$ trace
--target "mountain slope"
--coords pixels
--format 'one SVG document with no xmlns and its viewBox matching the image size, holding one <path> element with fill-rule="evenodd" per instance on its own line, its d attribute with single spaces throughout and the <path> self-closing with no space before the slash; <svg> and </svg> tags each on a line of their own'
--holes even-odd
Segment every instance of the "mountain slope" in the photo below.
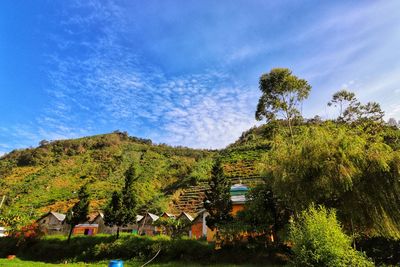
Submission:
<svg viewBox="0 0 400 267">
<path fill-rule="evenodd" d="M 21 150 L 16 150 L 2 157 L 0 161 L 0 196 L 5 195 L 6 199 L 4 209 L 30 215 L 33 217 L 49 210 L 64 212 L 76 201 L 76 193 L 81 185 L 88 183 L 92 198 L 91 205 L 92 210 L 100 209 L 107 200 L 113 190 L 120 190 L 123 183 L 123 175 L 128 166 L 133 163 L 137 166 L 138 178 L 135 189 L 139 199 L 139 203 L 153 211 L 167 210 L 172 194 L 178 189 L 199 180 L 207 179 L 215 151 L 197 150 L 186 148 L 175 148 L 164 145 L 153 145 L 150 140 L 129 137 L 126 133 L 116 132 L 115 133 L 62 141 L 44 142 L 38 148 Z"/>
</svg>

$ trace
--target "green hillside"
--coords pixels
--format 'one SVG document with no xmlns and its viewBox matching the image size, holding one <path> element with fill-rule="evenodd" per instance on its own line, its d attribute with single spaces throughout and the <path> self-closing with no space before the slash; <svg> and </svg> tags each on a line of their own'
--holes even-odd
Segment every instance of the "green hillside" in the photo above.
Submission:
<svg viewBox="0 0 400 267">
<path fill-rule="evenodd" d="M 207 181 L 211 167 L 212 159 L 217 153 L 221 154 L 226 175 L 232 178 L 234 183 L 242 180 L 258 178 L 257 162 L 268 145 L 263 144 L 256 147 L 246 144 L 235 144 L 221 151 L 193 149 L 182 147 L 172 147 L 164 144 L 156 145 L 149 140 L 129 136 L 125 133 L 119 132 L 114 133 L 68 140 L 51 141 L 53 142 L 42 141 L 39 147 L 12 151 L 0 159 L 0 197 L 6 195 L 2 216 L 11 217 L 15 214 L 26 219 L 36 217 L 50 210 L 64 212 L 77 201 L 77 191 L 83 184 L 88 183 L 91 196 L 91 211 L 101 210 L 108 199 L 113 190 L 121 188 L 124 180 L 123 175 L 130 164 L 134 163 L 137 167 L 139 178 L 135 185 L 136 192 L 139 197 L 140 206 L 144 209 L 154 212 L 168 211 L 173 212 L 179 212 L 181 208 L 177 202 L 188 197 L 183 195 L 187 189 L 207 186 Z M 198 210 L 202 195 L 196 194 L 196 204 L 189 204 L 188 211 L 193 213 Z"/>
<path fill-rule="evenodd" d="M 135 188 L 141 205 L 154 212 L 168 209 L 171 198 L 177 189 L 193 184 L 200 180 L 207 179 L 214 151 L 189 149 L 179 147 L 175 148 L 165 145 L 153 145 L 150 140 L 139 139 L 120 132 L 114 133 L 63 141 L 44 142 L 37 148 L 12 151 L 0 160 L 0 196 L 6 195 L 4 211 L 8 209 L 8 213 L 28 214 L 34 217 L 49 210 L 64 212 L 76 201 L 76 193 L 79 187 L 88 182 L 92 198 L 91 207 L 93 211 L 101 208 L 113 190 L 121 188 L 123 181 L 123 174 L 130 164 L 135 163 L 138 169 L 139 177 Z"/>
<path fill-rule="evenodd" d="M 77 201 L 77 192 L 80 186 L 87 183 L 91 196 L 91 212 L 101 210 L 113 191 L 122 189 L 125 171 L 134 162 L 139 177 L 134 186 L 140 209 L 156 213 L 164 211 L 175 213 L 185 211 L 193 214 L 201 209 L 214 156 L 220 156 L 226 176 L 234 183 L 242 182 L 251 186 L 260 183 L 264 177 L 269 177 L 275 191 L 287 202 L 288 206 L 301 210 L 311 202 L 320 203 L 339 209 L 339 216 L 346 226 L 356 223 L 362 230 L 390 236 L 400 236 L 399 211 L 395 207 L 398 203 L 398 184 L 400 149 L 400 130 L 394 127 L 385 126 L 373 135 L 366 133 L 364 128 L 332 122 L 305 121 L 294 127 L 295 137 L 292 142 L 286 128 L 279 121 L 252 128 L 245 132 L 236 142 L 221 150 L 203 150 L 152 144 L 150 140 L 136 138 L 120 132 L 77 139 L 48 142 L 41 142 L 40 147 L 13 151 L 0 159 L 0 196 L 6 196 L 0 219 L 24 221 L 35 218 L 49 210 L 64 212 Z"/>
</svg>

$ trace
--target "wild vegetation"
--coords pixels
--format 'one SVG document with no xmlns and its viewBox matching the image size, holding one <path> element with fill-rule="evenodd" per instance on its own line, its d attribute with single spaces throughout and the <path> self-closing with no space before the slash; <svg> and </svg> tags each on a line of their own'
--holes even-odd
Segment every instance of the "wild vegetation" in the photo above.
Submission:
<svg viewBox="0 0 400 267">
<path fill-rule="evenodd" d="M 124 174 L 130 165 L 135 161 L 137 177 L 132 189 L 137 197 L 137 205 L 139 209 L 145 207 L 148 211 L 158 213 L 174 207 L 168 207 L 176 190 L 206 179 L 210 171 L 212 162 L 210 157 L 216 152 L 207 150 L 198 150 L 179 147 L 175 148 L 165 145 L 153 145 L 151 141 L 128 136 L 126 133 L 116 132 L 115 133 L 78 139 L 47 142 L 42 141 L 40 147 L 13 151 L 0 159 L 0 196 L 6 196 L 0 215 L 1 224 L 12 225 L 23 225 L 32 218 L 36 218 L 50 210 L 54 211 L 65 212 L 77 202 L 79 188 L 86 183 L 91 196 L 90 207 L 91 212 L 103 209 L 115 188 L 122 188 L 125 180 Z"/>
<path fill-rule="evenodd" d="M 210 228 L 220 230 L 224 238 L 226 247 L 239 248 L 242 243 L 243 233 L 248 233 L 246 249 L 265 251 L 283 251 L 288 255 L 294 252 L 293 263 L 300 266 L 345 266 L 349 265 L 370 266 L 371 261 L 351 247 L 366 247 L 367 255 L 376 258 L 368 240 L 380 240 L 380 247 L 397 247 L 400 235 L 400 129 L 394 118 L 387 123 L 383 121 L 384 114 L 377 102 L 361 103 L 352 92 L 342 90 L 334 94 L 328 105 L 338 109 L 338 118 L 323 121 L 318 115 L 311 119 L 303 119 L 300 107 L 311 91 L 311 87 L 308 82 L 295 76 L 287 69 L 274 69 L 260 77 L 261 95 L 255 116 L 258 120 L 266 119 L 266 124 L 248 130 L 234 143 L 220 151 L 201 150 L 152 144 L 149 140 L 135 138 L 121 132 L 72 140 L 42 142 L 38 148 L 12 151 L 0 160 L 0 194 L 7 197 L 1 213 L 1 222 L 11 226 L 15 226 L 50 209 L 57 211 L 65 211 L 79 202 L 76 193 L 81 185 L 86 184 L 91 196 L 91 211 L 105 208 L 107 216 L 106 224 L 120 226 L 131 222 L 136 213 L 141 210 L 159 213 L 163 211 L 174 211 L 173 202 L 181 189 L 201 182 L 209 184 L 204 204 L 210 215 L 206 222 Z M 248 195 L 245 209 L 236 216 L 230 216 L 231 207 L 229 190 L 232 178 L 257 180 Z M 126 239 L 105 244 L 96 243 L 94 249 L 86 252 L 95 259 L 103 259 L 98 255 L 119 256 L 124 246 L 132 241 Z M 166 221 L 160 223 L 177 237 L 182 226 Z M 387 256 L 391 263 L 399 264 L 400 260 L 392 248 L 392 254 Z M 200 251 L 210 249 L 198 243 L 189 243 Z M 145 246 L 154 250 L 158 241 Z M 174 246 L 175 241 L 168 245 L 162 242 L 165 246 Z M 125 214 L 120 210 L 129 210 L 129 214 Z M 151 242 L 136 239 L 135 242 Z"/>
</svg>

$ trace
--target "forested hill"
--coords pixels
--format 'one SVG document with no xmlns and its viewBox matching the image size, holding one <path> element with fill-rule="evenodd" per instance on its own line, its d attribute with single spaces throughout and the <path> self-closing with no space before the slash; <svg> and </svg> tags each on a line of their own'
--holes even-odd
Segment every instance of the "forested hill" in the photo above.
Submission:
<svg viewBox="0 0 400 267">
<path fill-rule="evenodd" d="M 338 214 L 346 226 L 353 224 L 362 229 L 380 234 L 400 237 L 400 178 L 400 130 L 396 127 L 384 125 L 355 125 L 328 121 L 308 120 L 294 125 L 292 136 L 283 121 L 272 122 L 248 130 L 234 143 L 222 150 L 202 150 L 153 144 L 150 140 L 139 139 L 120 132 L 77 139 L 46 142 L 41 142 L 40 147 L 14 151 L 0 158 L 0 197 L 6 196 L 0 220 L 21 220 L 32 219 L 50 210 L 64 212 L 77 201 L 77 190 L 86 183 L 91 194 L 91 211 L 101 210 L 113 191 L 121 189 L 124 181 L 124 173 L 131 164 L 135 164 L 138 179 L 135 183 L 135 191 L 141 208 L 156 213 L 167 211 L 176 213 L 183 210 L 193 212 L 199 209 L 203 198 L 202 193 L 207 186 L 214 157 L 220 156 L 225 175 L 235 182 L 253 183 L 266 177 L 274 183 L 269 186 L 292 208 L 301 210 L 311 203 L 318 203 L 338 209 Z"/>
<path fill-rule="evenodd" d="M 0 197 L 6 196 L 1 215 L 12 217 L 27 217 L 34 218 L 39 215 L 50 210 L 64 212 L 77 201 L 77 192 L 80 186 L 87 183 L 91 196 L 91 211 L 101 210 L 113 191 L 121 189 L 124 179 L 124 173 L 130 164 L 136 164 L 138 179 L 135 185 L 136 192 L 139 197 L 140 206 L 154 212 L 168 211 L 178 212 L 176 204 L 184 189 L 201 184 L 205 184 L 210 174 L 213 156 L 221 151 L 192 149 L 183 147 L 173 147 L 166 145 L 154 145 L 150 140 L 131 137 L 126 133 L 114 132 L 114 133 L 68 140 L 50 141 L 42 141 L 39 147 L 12 151 L 0 159 Z M 223 154 L 224 168 L 227 176 L 238 179 L 244 179 L 258 175 L 255 162 L 260 156 L 261 150 L 239 148 L 241 149 L 227 149 Z"/>
<path fill-rule="evenodd" d="M 16 150 L 4 156 L 0 161 L 0 196 L 6 195 L 4 210 L 13 213 L 36 216 L 49 210 L 64 212 L 76 201 L 78 188 L 87 182 L 91 195 L 91 211 L 102 208 L 113 190 L 118 190 L 122 187 L 124 179 L 124 173 L 130 164 L 135 164 L 139 178 L 135 184 L 135 189 L 141 205 L 146 205 L 150 210 L 159 211 L 168 209 L 169 200 L 178 189 L 199 180 L 207 179 L 215 151 L 201 150 L 163 145 L 154 145 L 151 141 L 128 136 L 126 133 L 116 132 L 114 133 L 76 139 L 47 142 L 43 141 L 39 147 L 30 149 Z"/>
</svg>

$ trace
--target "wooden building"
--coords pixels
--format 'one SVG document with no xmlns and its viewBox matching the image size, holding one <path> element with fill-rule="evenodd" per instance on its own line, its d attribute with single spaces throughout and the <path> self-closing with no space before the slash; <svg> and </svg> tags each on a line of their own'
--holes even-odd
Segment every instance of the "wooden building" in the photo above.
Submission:
<svg viewBox="0 0 400 267">
<path fill-rule="evenodd" d="M 206 224 L 206 217 L 209 215 L 208 212 L 204 209 L 199 212 L 198 212 L 196 216 L 192 222 L 191 227 L 191 237 L 195 239 L 207 238 L 207 229 L 209 229 Z"/>
<path fill-rule="evenodd" d="M 183 230 L 183 234 L 187 236 L 192 237 L 191 229 L 191 225 L 194 219 L 191 215 L 185 212 L 181 212 L 177 219 L 178 220 L 182 221 L 183 224 L 187 225 Z"/>
<path fill-rule="evenodd" d="M 83 223 L 85 224 L 79 224 L 74 227 L 73 231 L 73 235 L 95 235 L 98 233 L 99 225 L 97 224 L 87 223 Z"/>
<path fill-rule="evenodd" d="M 137 221 L 137 233 L 140 235 L 148 235 L 152 236 L 155 235 L 160 234 L 161 230 L 161 228 L 155 225 L 154 226 L 154 222 L 158 220 L 159 218 L 160 217 L 156 215 L 148 212 L 144 215 L 143 215 L 141 219 Z"/>
<path fill-rule="evenodd" d="M 39 227 L 44 233 L 48 235 L 57 234 L 64 234 L 68 232 L 69 226 L 70 225 L 66 224 L 65 219 L 66 215 L 64 214 L 59 213 L 50 211 L 42 216 L 37 220 Z"/>
</svg>

